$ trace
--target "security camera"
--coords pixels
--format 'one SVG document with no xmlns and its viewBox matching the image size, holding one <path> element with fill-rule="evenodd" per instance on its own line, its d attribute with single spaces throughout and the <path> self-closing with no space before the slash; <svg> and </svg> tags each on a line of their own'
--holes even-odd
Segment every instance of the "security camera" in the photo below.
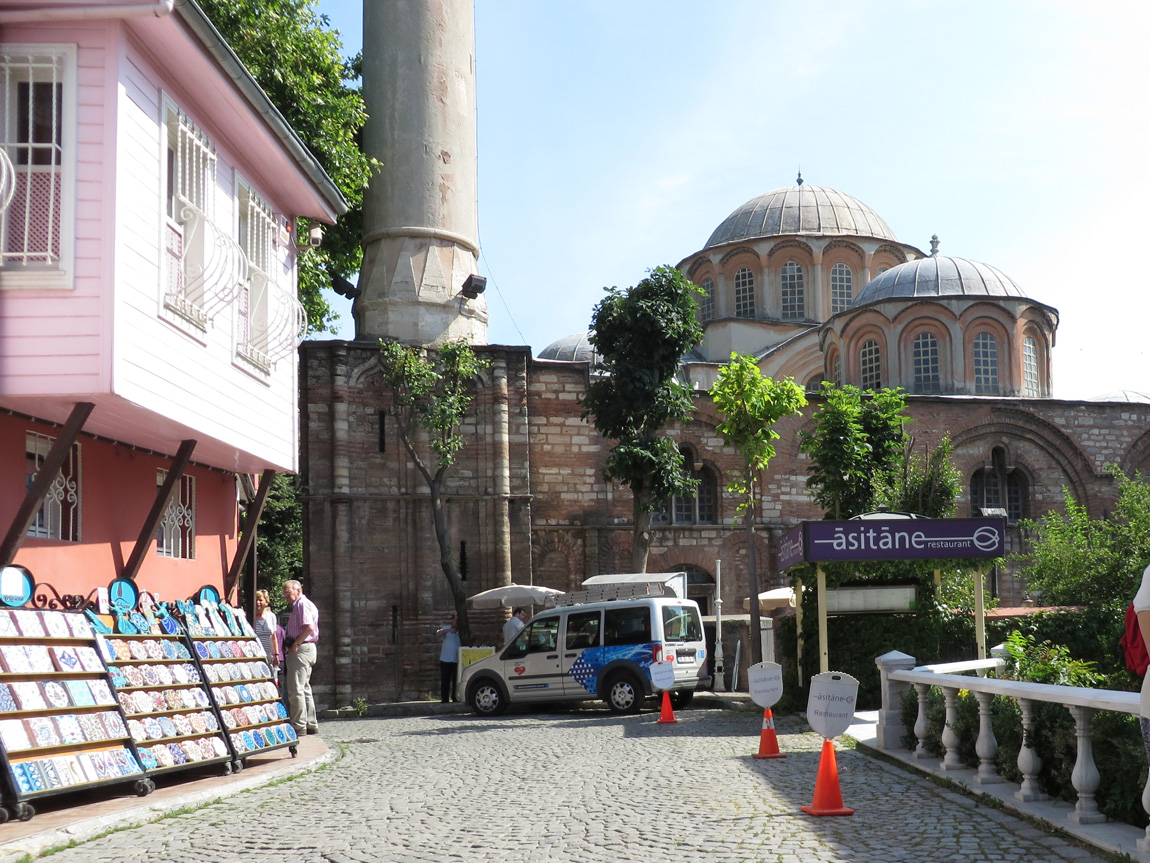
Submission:
<svg viewBox="0 0 1150 863">
<path fill-rule="evenodd" d="M 461 294 L 470 299 L 474 299 L 485 290 L 486 278 L 475 274 L 471 274 L 465 280 L 461 288 Z"/>
<path fill-rule="evenodd" d="M 302 251 L 318 248 L 322 245 L 323 240 L 324 226 L 317 222 L 309 222 L 301 239 L 305 241 L 297 244 L 297 248 Z"/>
</svg>

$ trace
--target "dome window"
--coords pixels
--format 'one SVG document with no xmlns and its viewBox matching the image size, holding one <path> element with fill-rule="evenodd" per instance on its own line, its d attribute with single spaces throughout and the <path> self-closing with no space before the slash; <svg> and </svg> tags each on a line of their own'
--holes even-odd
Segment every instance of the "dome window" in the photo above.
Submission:
<svg viewBox="0 0 1150 863">
<path fill-rule="evenodd" d="M 843 263 L 837 263 L 831 268 L 831 285 L 832 313 L 838 313 L 849 308 L 853 299 L 853 274 L 849 266 Z"/>
<path fill-rule="evenodd" d="M 877 340 L 866 340 L 861 349 L 860 356 L 861 378 L 860 382 L 862 390 L 881 390 L 881 352 Z"/>
<path fill-rule="evenodd" d="M 756 316 L 754 292 L 754 277 L 750 269 L 744 267 L 739 269 L 734 275 L 735 301 L 735 317 L 752 319 Z"/>
<path fill-rule="evenodd" d="M 914 373 L 914 392 L 918 394 L 936 393 L 940 392 L 940 366 L 938 340 L 932 333 L 924 332 L 917 335 L 913 342 L 912 354 Z"/>
<path fill-rule="evenodd" d="M 1023 343 L 1023 397 L 1040 397 L 1037 347 L 1036 340 L 1031 336 L 1027 336 Z"/>
<path fill-rule="evenodd" d="M 782 300 L 782 320 L 802 320 L 805 316 L 805 309 L 803 275 L 802 267 L 793 260 L 789 260 L 782 268 L 781 282 L 782 286 L 781 296 Z"/>
<path fill-rule="evenodd" d="M 714 318 L 715 314 L 714 289 L 714 283 L 712 279 L 708 278 L 701 283 L 702 295 L 699 299 L 700 316 L 702 321 L 708 321 Z"/>
<path fill-rule="evenodd" d="M 973 360 L 976 394 L 999 394 L 998 347 L 997 339 L 990 333 L 983 332 L 976 335 L 973 344 Z"/>
</svg>

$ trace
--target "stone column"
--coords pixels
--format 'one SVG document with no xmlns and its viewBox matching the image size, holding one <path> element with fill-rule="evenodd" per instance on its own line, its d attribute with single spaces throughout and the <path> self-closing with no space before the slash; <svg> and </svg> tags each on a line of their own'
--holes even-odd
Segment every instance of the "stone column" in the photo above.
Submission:
<svg viewBox="0 0 1150 863">
<path fill-rule="evenodd" d="M 501 352 L 494 360 L 492 368 L 493 376 L 493 429 L 494 463 L 493 467 L 495 522 L 493 526 L 495 534 L 496 585 L 512 583 L 511 570 L 511 538 L 509 508 L 511 490 L 510 465 L 508 386 L 507 355 Z"/>
</svg>

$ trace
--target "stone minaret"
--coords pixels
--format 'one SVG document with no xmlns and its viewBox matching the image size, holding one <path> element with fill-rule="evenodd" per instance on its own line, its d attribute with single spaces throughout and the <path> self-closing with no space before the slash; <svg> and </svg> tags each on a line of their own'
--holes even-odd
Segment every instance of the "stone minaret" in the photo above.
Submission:
<svg viewBox="0 0 1150 863">
<path fill-rule="evenodd" d="M 364 208 L 364 261 L 360 278 L 360 293 L 353 306 L 357 339 L 392 337 L 406 343 L 427 344 L 463 338 L 474 344 L 486 344 L 487 308 L 482 292 L 472 298 L 463 293 L 465 279 L 476 273 L 478 256 L 474 36 L 473 0 L 364 0 L 363 92 L 370 117 L 364 129 L 365 150 L 383 165 L 366 192 Z"/>
</svg>

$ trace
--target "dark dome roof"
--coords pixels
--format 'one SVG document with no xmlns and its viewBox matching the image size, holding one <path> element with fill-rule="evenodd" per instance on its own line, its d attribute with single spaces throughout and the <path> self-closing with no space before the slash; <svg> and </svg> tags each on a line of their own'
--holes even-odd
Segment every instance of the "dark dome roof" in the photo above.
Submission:
<svg viewBox="0 0 1150 863">
<path fill-rule="evenodd" d="M 955 296 L 974 297 L 1008 297 L 1027 298 L 1022 289 L 1000 270 L 985 264 L 960 258 L 935 255 L 900 264 L 880 274 L 866 285 L 854 300 L 852 306 L 857 307 L 888 299 Z"/>
<path fill-rule="evenodd" d="M 890 227 L 872 209 L 855 198 L 831 188 L 808 185 L 800 184 L 775 190 L 753 199 L 736 210 L 717 227 L 705 246 L 709 248 L 737 241 L 793 234 L 862 236 L 899 242 Z"/>
<path fill-rule="evenodd" d="M 590 331 L 585 331 L 560 338 L 539 352 L 536 359 L 575 362 L 588 362 L 594 364 L 598 359 L 594 349 L 589 342 Z"/>
</svg>

